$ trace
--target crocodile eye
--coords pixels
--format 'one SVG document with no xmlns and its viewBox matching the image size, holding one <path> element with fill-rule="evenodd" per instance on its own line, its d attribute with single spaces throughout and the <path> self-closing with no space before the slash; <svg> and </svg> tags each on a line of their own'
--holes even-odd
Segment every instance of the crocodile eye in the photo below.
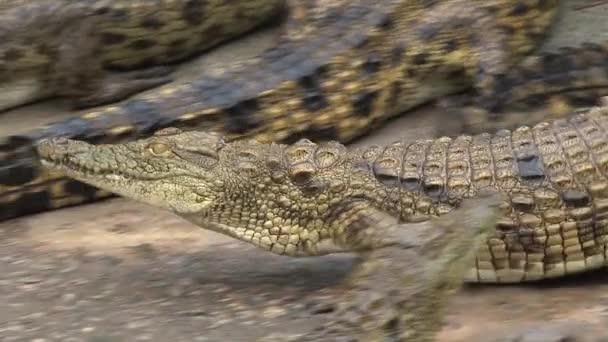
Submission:
<svg viewBox="0 0 608 342">
<path fill-rule="evenodd" d="M 148 145 L 148 149 L 152 154 L 157 155 L 163 155 L 170 151 L 170 147 L 166 144 L 162 143 L 152 143 Z"/>
</svg>

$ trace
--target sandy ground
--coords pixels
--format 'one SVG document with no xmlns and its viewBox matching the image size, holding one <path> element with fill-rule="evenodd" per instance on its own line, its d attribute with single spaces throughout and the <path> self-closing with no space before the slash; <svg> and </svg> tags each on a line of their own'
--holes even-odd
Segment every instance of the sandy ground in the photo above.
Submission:
<svg viewBox="0 0 608 342">
<path fill-rule="evenodd" d="M 302 314 L 318 289 L 334 289 L 353 266 L 353 258 L 347 255 L 302 259 L 293 259 L 268 254 L 243 243 L 197 228 L 170 214 L 123 199 L 114 200 L 32 216 L 0 223 L 0 341 L 250 341 L 274 331 L 300 331 L 323 320 L 323 315 L 312 317 Z M 608 341 L 608 273 L 596 272 L 588 275 L 524 286 L 468 286 L 451 301 L 439 341 Z M 571 1 L 567 3 L 566 10 L 546 48 L 592 40 L 608 40 L 608 5 L 579 10 L 573 8 L 591 1 Z M 269 29 L 219 49 L 180 69 L 182 80 L 189 77 L 202 67 L 211 68 L 229 60 L 244 58 L 270 45 L 277 30 Z M 396 120 L 374 134 L 356 143 L 362 145 L 382 142 L 404 136 L 421 137 L 429 135 L 438 114 L 426 108 Z M 3 115 L 0 134 L 23 129 L 70 114 L 61 101 L 52 101 L 31 106 Z"/>
</svg>

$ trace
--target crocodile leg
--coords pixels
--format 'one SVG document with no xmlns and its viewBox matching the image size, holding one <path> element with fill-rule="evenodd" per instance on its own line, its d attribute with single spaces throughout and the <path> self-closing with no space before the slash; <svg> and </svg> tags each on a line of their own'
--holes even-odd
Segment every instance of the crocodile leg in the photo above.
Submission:
<svg viewBox="0 0 608 342">
<path fill-rule="evenodd" d="M 441 326 L 442 307 L 453 293 L 462 285 L 465 273 L 474 257 L 475 247 L 481 245 L 496 222 L 495 208 L 499 202 L 498 197 L 487 194 L 474 199 L 464 201 L 459 208 L 440 218 L 421 223 L 399 224 L 397 218 L 381 211 L 371 210 L 355 213 L 352 217 L 348 212 L 340 214 L 343 219 L 335 224 L 345 225 L 345 231 L 352 231 L 344 242 L 350 249 L 359 251 L 363 260 L 350 275 L 336 303 L 329 311 L 327 321 L 321 328 L 303 336 L 290 338 L 280 333 L 265 337 L 262 341 L 334 341 L 342 339 L 361 341 L 431 341 Z"/>
</svg>

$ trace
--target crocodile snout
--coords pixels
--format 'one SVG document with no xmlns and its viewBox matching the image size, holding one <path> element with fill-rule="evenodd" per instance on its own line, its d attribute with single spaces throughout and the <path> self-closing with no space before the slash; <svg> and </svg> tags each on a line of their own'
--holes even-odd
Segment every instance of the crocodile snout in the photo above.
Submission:
<svg viewBox="0 0 608 342">
<path fill-rule="evenodd" d="M 89 144 L 80 141 L 72 140 L 62 137 L 57 137 L 40 140 L 35 147 L 40 158 L 51 161 L 57 160 L 63 157 L 68 154 L 73 154 L 80 153 L 86 151 Z"/>
</svg>

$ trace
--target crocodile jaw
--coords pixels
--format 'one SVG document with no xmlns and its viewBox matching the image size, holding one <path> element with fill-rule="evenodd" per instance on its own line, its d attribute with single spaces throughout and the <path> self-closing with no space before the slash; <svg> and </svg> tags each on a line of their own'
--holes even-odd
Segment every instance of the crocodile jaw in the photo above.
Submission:
<svg viewBox="0 0 608 342">
<path fill-rule="evenodd" d="M 48 169 L 110 192 L 148 204 L 175 212 L 179 214 L 204 212 L 212 202 L 210 198 L 205 196 L 214 192 L 207 190 L 204 183 L 192 176 L 184 174 L 173 175 L 169 173 L 147 174 L 138 172 L 138 167 L 129 167 L 129 156 L 135 161 L 137 157 L 136 153 L 123 149 L 118 152 L 110 145 L 92 145 L 84 142 L 61 138 L 54 138 L 40 141 L 37 148 L 41 164 Z M 117 159 L 121 160 L 120 164 Z"/>
</svg>

